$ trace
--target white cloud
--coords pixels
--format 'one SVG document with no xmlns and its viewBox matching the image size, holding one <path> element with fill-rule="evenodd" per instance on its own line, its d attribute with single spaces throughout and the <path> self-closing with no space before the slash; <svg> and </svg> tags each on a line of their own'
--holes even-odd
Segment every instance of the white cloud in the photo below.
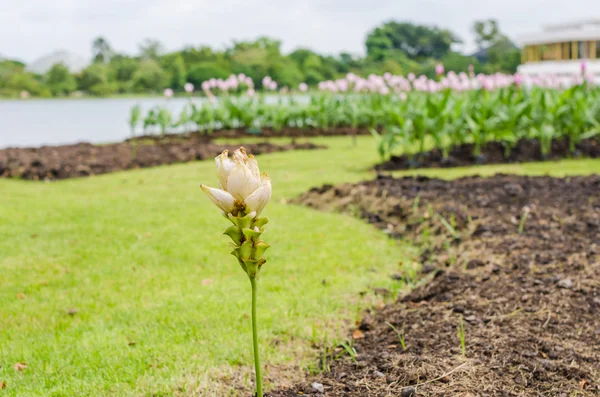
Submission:
<svg viewBox="0 0 600 397">
<path fill-rule="evenodd" d="M 451 29 L 466 41 L 468 50 L 473 48 L 470 28 L 473 20 L 491 17 L 498 19 L 502 30 L 512 36 L 538 30 L 543 24 L 569 21 L 600 16 L 600 2 L 596 0 L 395 0 L 307 0 L 296 2 L 277 0 L 66 0 L 24 0 L 20 1 L 0 0 L 0 53 L 29 62 L 56 49 L 65 49 L 86 57 L 90 56 L 92 39 L 100 35 L 105 36 L 117 50 L 135 54 L 139 42 L 148 37 L 159 39 L 170 50 L 178 49 L 187 44 L 197 45 L 204 44 L 221 47 L 236 39 L 251 39 L 263 34 L 283 40 L 283 48 L 288 51 L 297 47 L 308 47 L 323 53 L 337 53 L 341 51 L 360 53 L 364 52 L 364 40 L 368 31 L 381 22 L 392 19 L 431 24 Z"/>
</svg>

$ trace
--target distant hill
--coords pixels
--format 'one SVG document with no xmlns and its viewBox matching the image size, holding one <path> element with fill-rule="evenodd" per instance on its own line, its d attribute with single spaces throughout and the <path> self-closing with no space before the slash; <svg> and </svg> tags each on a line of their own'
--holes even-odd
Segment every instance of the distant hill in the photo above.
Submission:
<svg viewBox="0 0 600 397">
<path fill-rule="evenodd" d="M 27 70 L 38 74 L 44 74 L 55 64 L 60 63 L 64 64 L 73 74 L 84 69 L 89 63 L 87 60 L 80 56 L 63 50 L 59 50 L 51 53 L 40 58 L 25 67 Z"/>
</svg>

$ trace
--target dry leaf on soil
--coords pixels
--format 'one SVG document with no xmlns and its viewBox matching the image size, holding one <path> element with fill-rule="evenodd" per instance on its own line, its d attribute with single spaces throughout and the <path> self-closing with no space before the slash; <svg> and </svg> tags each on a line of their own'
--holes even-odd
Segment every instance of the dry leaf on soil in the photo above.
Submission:
<svg viewBox="0 0 600 397">
<path fill-rule="evenodd" d="M 26 363 L 22 362 L 17 362 L 19 363 L 14 364 L 14 370 L 18 372 L 20 372 L 24 370 L 28 367 Z"/>
</svg>

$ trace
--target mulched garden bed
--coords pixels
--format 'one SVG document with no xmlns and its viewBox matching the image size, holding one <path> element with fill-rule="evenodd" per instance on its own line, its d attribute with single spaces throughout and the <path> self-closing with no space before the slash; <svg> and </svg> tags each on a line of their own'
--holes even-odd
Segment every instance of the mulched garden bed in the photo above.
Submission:
<svg viewBox="0 0 600 397">
<path fill-rule="evenodd" d="M 387 161 L 377 165 L 376 169 L 382 171 L 402 170 L 414 168 L 436 168 L 468 166 L 478 164 L 489 164 L 512 163 L 557 160 L 572 157 L 581 157 L 596 158 L 600 157 L 600 141 L 595 139 L 582 140 L 576 147 L 576 153 L 570 153 L 568 143 L 565 139 L 553 140 L 550 153 L 546 156 L 542 156 L 539 142 L 535 140 L 520 140 L 511 151 L 509 156 L 505 158 L 505 147 L 499 142 L 489 142 L 481 148 L 481 156 L 477 157 L 473 155 L 473 144 L 462 145 L 453 149 L 445 160 L 440 149 L 435 149 L 420 155 L 410 156 L 405 155 L 399 156 L 393 156 Z"/>
<path fill-rule="evenodd" d="M 245 128 L 230 129 L 218 130 L 210 133 L 196 132 L 178 134 L 152 135 L 141 135 L 127 139 L 127 141 L 152 140 L 152 141 L 175 140 L 185 137 L 191 136 L 200 139 L 233 138 L 262 137 L 260 138 L 283 137 L 290 137 L 294 138 L 299 137 L 334 136 L 346 136 L 369 135 L 369 128 L 356 128 L 343 126 L 339 127 L 332 126 L 327 128 L 307 128 L 285 127 L 277 131 L 270 128 L 262 128 L 259 130 L 253 130 Z M 381 132 L 381 127 L 376 129 Z"/>
<path fill-rule="evenodd" d="M 216 156 L 226 149 L 233 151 L 240 145 L 228 144 L 217 144 L 201 139 L 189 139 L 184 141 L 174 141 L 146 144 L 127 142 L 104 145 L 94 145 L 87 143 L 81 143 L 73 145 L 53 146 L 46 146 L 38 148 L 16 148 L 0 149 L 0 177 L 9 177 L 36 180 L 54 180 L 95 175 L 129 169 L 151 167 L 168 164 L 208 159 Z M 303 143 L 279 145 L 266 142 L 244 145 L 249 152 L 255 155 L 288 150 L 301 150 L 325 148 L 325 146 L 308 143 Z"/>
<path fill-rule="evenodd" d="M 449 181 L 420 177 L 397 179 L 381 177 L 374 181 L 313 189 L 297 201 L 315 208 L 358 213 L 394 237 L 407 239 L 421 246 L 422 277 L 417 288 L 376 313 L 368 314 L 353 333 L 356 362 L 339 347 L 331 354 L 343 356 L 330 363 L 330 370 L 291 388 L 270 392 L 269 397 L 312 395 L 349 396 L 600 396 L 600 176 L 559 178 L 498 175 L 487 179 L 472 177 Z M 391 324 L 404 336 L 405 350 Z M 464 352 L 459 338 L 461 323 L 464 330 Z"/>
</svg>

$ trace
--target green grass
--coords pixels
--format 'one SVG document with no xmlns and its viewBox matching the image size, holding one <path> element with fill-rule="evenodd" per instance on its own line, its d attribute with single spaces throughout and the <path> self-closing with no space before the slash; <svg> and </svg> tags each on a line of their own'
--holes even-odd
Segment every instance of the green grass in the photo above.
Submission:
<svg viewBox="0 0 600 397">
<path fill-rule="evenodd" d="M 0 180 L 0 381 L 8 385 L 1 396 L 68 396 L 189 395 L 218 386 L 220 376 L 251 373 L 250 282 L 229 253 L 228 238 L 221 233 L 228 225 L 198 186 L 202 182 L 217 186 L 213 161 L 208 161 L 49 183 Z M 274 184 L 274 198 L 264 214 L 271 219 L 263 238 L 272 245 L 260 282 L 259 301 L 260 333 L 266 370 L 276 376 L 280 366 L 295 365 L 301 368 L 312 360 L 311 344 L 340 337 L 360 314 L 360 309 L 380 299 L 370 295 L 360 298 L 358 292 L 392 285 L 389 275 L 397 271 L 405 250 L 366 223 L 342 215 L 322 213 L 284 202 L 312 186 L 366 178 L 370 173 L 363 171 L 374 158 L 361 156 L 363 149 L 350 147 L 349 140 L 331 140 L 334 150 L 281 153 L 259 157 L 261 168 L 269 172 Z M 17 374 L 12 367 L 16 362 L 27 362 L 28 369 Z M 221 384 L 235 381 L 221 378 Z M 223 389 L 214 395 L 225 395 Z"/>
<path fill-rule="evenodd" d="M 226 237 L 221 234 L 228 224 L 200 190 L 199 183 L 217 184 L 213 162 L 208 161 L 49 183 L 0 180 L 0 381 L 8 384 L 0 396 L 125 396 L 226 395 L 230 384 L 251 385 L 250 283 L 229 253 Z M 362 221 L 337 214 L 319 212 L 285 203 L 291 198 L 313 186 L 357 181 L 375 176 L 367 169 L 378 160 L 372 138 L 360 137 L 355 148 L 348 138 L 320 138 L 313 141 L 330 145 L 330 150 L 278 153 L 258 157 L 261 166 L 273 179 L 274 196 L 265 213 L 270 220 L 264 239 L 272 245 L 260 282 L 259 311 L 263 362 L 267 364 L 267 375 L 279 379 L 296 375 L 315 358 L 311 345 L 342 338 L 365 307 L 381 299 L 370 294 L 363 297 L 358 293 L 376 287 L 393 287 L 389 275 L 400 270 L 400 261 L 409 262 L 415 252 L 411 247 L 401 246 Z M 472 172 L 576 173 L 582 174 L 600 171 L 600 160 L 471 168 L 463 170 L 427 170 L 414 173 L 453 177 Z M 16 372 L 12 366 L 19 361 L 28 363 L 26 371 Z"/>
</svg>

